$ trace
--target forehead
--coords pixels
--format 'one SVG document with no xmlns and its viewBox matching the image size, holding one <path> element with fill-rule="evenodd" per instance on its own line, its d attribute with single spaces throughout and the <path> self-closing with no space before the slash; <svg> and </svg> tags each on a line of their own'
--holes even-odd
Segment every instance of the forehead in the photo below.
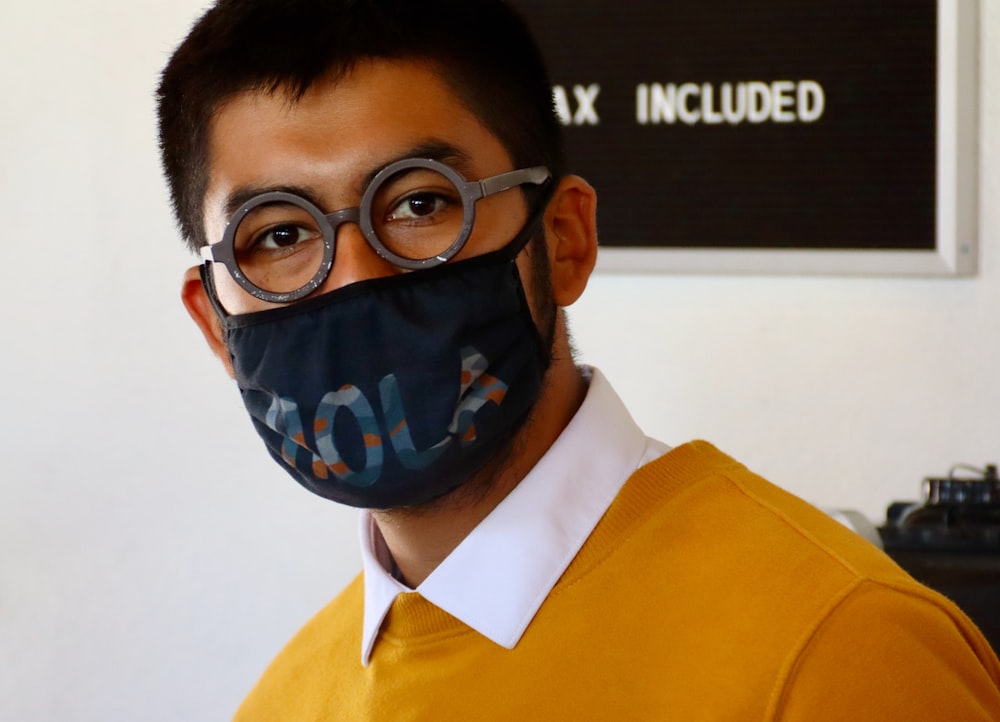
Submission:
<svg viewBox="0 0 1000 722">
<path fill-rule="evenodd" d="M 482 177 L 511 169 L 509 157 L 499 140 L 476 117 L 430 64 L 414 61 L 364 61 L 337 82 L 321 79 L 297 100 L 281 88 L 274 93 L 248 92 L 235 96 L 218 110 L 210 127 L 208 185 L 205 201 L 205 218 L 210 240 L 212 228 L 225 215 L 226 199 L 242 191 L 290 188 L 305 189 L 328 209 L 356 203 L 366 179 L 387 163 L 427 146 L 454 149 L 449 162 L 468 177 Z"/>
</svg>

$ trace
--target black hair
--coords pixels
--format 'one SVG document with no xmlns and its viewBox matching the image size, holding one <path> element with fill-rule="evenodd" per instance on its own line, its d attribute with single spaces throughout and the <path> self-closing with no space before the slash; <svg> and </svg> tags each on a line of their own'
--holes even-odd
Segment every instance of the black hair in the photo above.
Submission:
<svg viewBox="0 0 1000 722">
<path fill-rule="evenodd" d="M 540 53 L 523 19 L 502 0 L 219 0 L 195 24 L 164 69 L 158 91 L 160 147 L 175 214 L 186 242 L 193 250 L 206 244 L 202 213 L 207 182 L 209 128 L 214 113 L 226 100 L 246 91 L 272 93 L 285 90 L 295 102 L 321 77 L 341 78 L 360 61 L 373 58 L 429 60 L 456 95 L 501 142 L 516 167 L 546 165 L 557 179 L 565 170 L 561 128 L 553 108 L 550 83 Z"/>
</svg>

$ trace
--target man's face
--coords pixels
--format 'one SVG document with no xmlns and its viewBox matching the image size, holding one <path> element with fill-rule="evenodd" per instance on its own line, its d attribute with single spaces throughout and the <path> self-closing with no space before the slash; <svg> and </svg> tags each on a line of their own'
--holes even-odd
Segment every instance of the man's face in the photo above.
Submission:
<svg viewBox="0 0 1000 722">
<path fill-rule="evenodd" d="M 282 87 L 273 93 L 245 92 L 218 107 L 209 131 L 208 184 L 203 204 L 204 228 L 210 243 L 220 242 L 233 212 L 248 199 L 270 191 L 286 191 L 308 199 L 324 214 L 358 206 L 371 178 L 396 160 L 426 156 L 448 165 L 471 182 L 516 170 L 504 147 L 452 91 L 429 64 L 415 61 L 366 61 L 336 83 L 320 80 L 300 98 L 293 98 Z M 573 303 L 584 289 L 597 257 L 595 190 L 578 176 L 565 176 L 555 185 L 543 219 L 545 243 L 531 242 L 517 260 L 524 289 L 542 337 L 551 339 L 552 356 L 541 391 L 523 430 L 517 434 L 518 455 L 498 454 L 493 472 L 479 474 L 481 484 L 466 487 L 504 493 L 532 467 L 560 433 L 582 401 L 585 386 L 575 366 L 557 308 Z M 481 255 L 507 246 L 525 226 L 529 212 L 521 191 L 511 188 L 477 201 L 475 226 L 455 260 Z M 360 281 L 403 273 L 372 250 L 358 225 L 343 223 L 338 228 L 332 270 L 314 294 L 326 293 Z M 236 376 L 222 328 L 196 267 L 187 270 L 182 289 L 183 303 L 232 378 Z M 220 302 L 232 316 L 260 311 L 274 306 L 247 293 L 220 262 L 209 265 Z M 265 273 L 258 280 L 265 289 L 270 280 Z M 491 480 L 502 475 L 505 486 Z"/>
<path fill-rule="evenodd" d="M 445 150 L 440 159 L 473 181 L 515 169 L 499 140 L 467 109 L 428 64 L 412 61 L 370 61 L 363 62 L 339 82 L 318 81 L 302 98 L 294 102 L 281 90 L 273 94 L 243 93 L 224 104 L 214 118 L 209 143 L 209 181 L 204 204 L 205 229 L 210 243 L 219 241 L 232 211 L 231 199 L 271 190 L 291 190 L 309 196 L 325 213 L 358 205 L 368 179 L 394 160 Z M 502 248 L 519 232 L 528 214 L 521 194 L 513 189 L 477 202 L 475 229 L 456 260 Z M 338 231 L 333 268 L 318 294 L 355 282 L 402 272 L 372 251 L 357 225 L 345 224 Z M 213 263 L 217 290 L 224 307 L 233 315 L 268 309 L 273 305 L 252 297 L 237 285 L 222 266 Z M 534 297 L 526 259 L 518 258 L 529 299 Z"/>
</svg>

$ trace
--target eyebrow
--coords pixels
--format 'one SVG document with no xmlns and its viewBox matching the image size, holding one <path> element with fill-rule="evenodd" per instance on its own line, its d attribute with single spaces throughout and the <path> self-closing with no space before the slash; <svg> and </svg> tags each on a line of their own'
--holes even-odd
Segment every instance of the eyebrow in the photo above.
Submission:
<svg viewBox="0 0 1000 722">
<path fill-rule="evenodd" d="M 430 159 L 441 162 L 453 168 L 466 178 L 471 171 L 471 159 L 467 153 L 451 144 L 437 139 L 430 139 L 407 149 L 400 153 L 383 161 L 364 176 L 354 189 L 359 198 L 382 169 L 397 161 L 414 158 Z M 320 199 L 321 194 L 315 187 L 286 184 L 272 184 L 270 185 L 247 185 L 236 188 L 227 196 L 223 205 L 223 213 L 228 222 L 240 207 L 257 196 L 270 192 L 280 191 L 300 196 L 314 205 L 326 214 L 340 209 L 325 209 Z"/>
</svg>

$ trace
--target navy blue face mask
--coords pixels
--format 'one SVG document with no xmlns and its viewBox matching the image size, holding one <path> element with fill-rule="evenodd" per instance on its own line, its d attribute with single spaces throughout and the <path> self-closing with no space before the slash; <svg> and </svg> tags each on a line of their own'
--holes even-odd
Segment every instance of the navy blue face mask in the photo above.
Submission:
<svg viewBox="0 0 1000 722">
<path fill-rule="evenodd" d="M 540 226 L 544 202 L 514 240 L 499 251 L 426 270 L 360 282 L 290 306 L 237 316 L 228 315 L 218 304 L 210 274 L 203 269 L 203 280 L 220 317 L 241 395 L 255 427 L 273 457 L 308 489 L 328 499 L 353 506 L 383 509 L 416 506 L 442 496 L 466 482 L 514 436 L 537 400 L 550 357 L 551 339 L 544 343 L 533 320 L 514 259 Z"/>
</svg>

